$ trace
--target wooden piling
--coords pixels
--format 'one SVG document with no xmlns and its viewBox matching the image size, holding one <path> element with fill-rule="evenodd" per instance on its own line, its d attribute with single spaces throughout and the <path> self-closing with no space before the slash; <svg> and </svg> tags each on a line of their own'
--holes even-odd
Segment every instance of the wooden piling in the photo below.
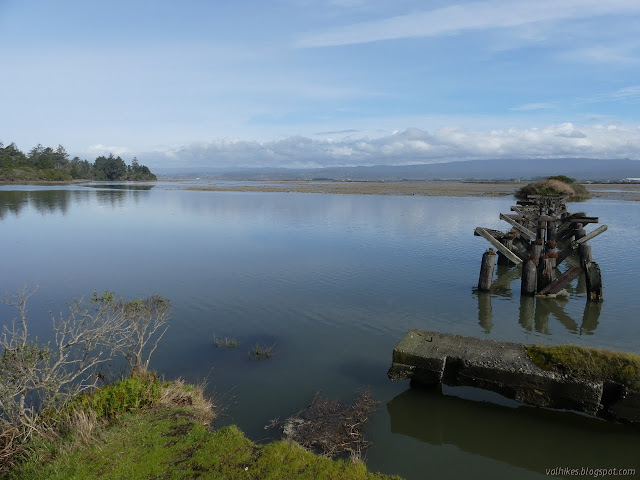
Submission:
<svg viewBox="0 0 640 480">
<path fill-rule="evenodd" d="M 599 302 L 603 301 L 603 296 L 601 274 L 599 265 L 595 262 L 588 262 L 584 267 L 587 292 L 587 301 L 594 302 Z"/>
<path fill-rule="evenodd" d="M 533 259 L 528 259 L 523 265 L 522 271 L 521 286 L 521 294 L 531 296 L 535 295 L 536 291 L 537 283 L 537 273 L 536 266 Z"/>
<path fill-rule="evenodd" d="M 542 242 L 537 241 L 533 243 L 532 243 L 530 247 L 530 253 L 535 265 L 538 265 L 539 261 L 540 258 L 543 252 L 544 246 Z"/>
<path fill-rule="evenodd" d="M 489 248 L 483 255 L 482 260 L 478 286 L 478 290 L 483 291 L 489 291 L 491 287 L 497 256 L 493 249 Z"/>
<path fill-rule="evenodd" d="M 556 265 L 556 258 L 554 257 L 543 256 L 541 257 L 537 267 L 537 286 L 538 290 L 542 290 L 553 282 L 553 275 L 554 269 Z"/>
<path fill-rule="evenodd" d="M 584 269 L 586 264 L 594 262 L 593 261 L 592 246 L 587 244 L 580 244 L 578 247 L 578 254 L 580 258 L 581 265 Z"/>
<path fill-rule="evenodd" d="M 502 252 L 498 252 L 498 259 L 497 261 L 498 265 L 504 265 L 509 266 L 514 265 L 514 262 L 511 262 Z M 501 243 L 508 249 L 513 252 L 514 247 L 513 243 L 514 243 L 512 238 L 504 237 Z"/>
</svg>

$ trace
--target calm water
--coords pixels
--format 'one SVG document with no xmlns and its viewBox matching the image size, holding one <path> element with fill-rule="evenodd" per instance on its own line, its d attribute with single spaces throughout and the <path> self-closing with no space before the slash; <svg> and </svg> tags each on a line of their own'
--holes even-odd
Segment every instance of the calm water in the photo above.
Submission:
<svg viewBox="0 0 640 480">
<path fill-rule="evenodd" d="M 207 382 L 225 411 L 217 424 L 236 423 L 254 440 L 267 439 L 270 433 L 263 428 L 272 418 L 283 418 L 304 407 L 318 390 L 330 397 L 350 401 L 356 388 L 367 385 L 381 404 L 366 432 L 373 445 L 366 457 L 371 469 L 403 475 L 407 478 L 543 478 L 546 467 L 639 467 L 640 431 L 584 417 L 531 408 L 469 388 L 445 388 L 444 395 L 410 389 L 407 382 L 391 383 L 386 376 L 394 346 L 408 328 L 422 328 L 496 339 L 545 344 L 570 343 L 640 352 L 640 296 L 638 292 L 640 265 L 636 245 L 640 232 L 639 202 L 594 200 L 569 207 L 599 217 L 610 229 L 591 243 L 603 273 L 605 301 L 601 306 L 586 306 L 583 280 L 572 282 L 569 300 L 520 300 L 518 272 L 505 272 L 499 293 L 479 296 L 473 291 L 487 242 L 472 234 L 476 225 L 505 230 L 508 225 L 497 218 L 516 202 L 512 197 L 486 198 L 410 197 L 185 191 L 161 182 L 155 186 L 105 185 L 45 187 L 0 186 L 0 230 L 3 254 L 0 291 L 14 292 L 27 282 L 40 287 L 30 306 L 33 333 L 46 340 L 49 326 L 47 310 L 60 311 L 70 299 L 109 289 L 131 299 L 156 293 L 171 299 L 175 308 L 170 329 L 154 356 L 153 367 L 167 376 Z M 249 359 L 247 350 L 257 342 L 275 346 L 276 356 L 262 362 Z M 237 337 L 241 348 L 229 350 L 215 348 L 212 335 Z M 0 322 L 8 321 L 13 313 L 2 305 Z"/>
</svg>

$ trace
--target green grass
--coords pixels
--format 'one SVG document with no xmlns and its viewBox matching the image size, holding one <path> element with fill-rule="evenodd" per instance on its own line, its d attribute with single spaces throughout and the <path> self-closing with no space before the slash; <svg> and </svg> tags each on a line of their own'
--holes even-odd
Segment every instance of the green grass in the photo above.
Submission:
<svg viewBox="0 0 640 480">
<path fill-rule="evenodd" d="M 396 478 L 370 473 L 362 461 L 336 460 L 313 454 L 294 442 L 282 441 L 261 445 L 253 444 L 235 425 L 212 431 L 207 426 L 214 414 L 211 403 L 202 396 L 202 388 L 188 385 L 179 380 L 174 382 L 160 382 L 152 374 L 142 378 L 133 377 L 102 388 L 90 395 L 83 395 L 70 404 L 61 415 L 65 418 L 66 426 L 47 438 L 36 438 L 28 447 L 22 462 L 6 476 L 6 480 L 141 479 L 180 479 L 191 478 L 231 480 L 238 479 L 331 479 L 350 480 Z"/>
<path fill-rule="evenodd" d="M 631 389 L 636 390 L 640 389 L 640 356 L 638 355 L 570 345 L 548 346 L 528 345 L 525 349 L 533 362 L 541 368 L 591 379 L 615 382 L 626 386 Z"/>
<path fill-rule="evenodd" d="M 231 426 L 210 433 L 204 425 L 194 421 L 187 409 L 146 410 L 121 415 L 114 424 L 103 432 L 99 441 L 92 444 L 64 451 L 52 460 L 43 464 L 41 458 L 25 463 L 21 469 L 9 475 L 8 480 L 137 479 L 159 478 L 168 479 L 200 478 L 205 479 L 335 479 L 346 480 L 391 478 L 369 472 L 362 462 L 336 461 L 311 453 L 294 443 L 282 441 L 259 446 L 247 439 L 237 427 Z"/>
</svg>

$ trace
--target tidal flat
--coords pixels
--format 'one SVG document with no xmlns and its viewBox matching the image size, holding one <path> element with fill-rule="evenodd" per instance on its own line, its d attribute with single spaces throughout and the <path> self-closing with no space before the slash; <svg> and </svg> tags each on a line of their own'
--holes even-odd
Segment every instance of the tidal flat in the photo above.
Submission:
<svg viewBox="0 0 640 480">
<path fill-rule="evenodd" d="M 210 184 L 184 187 L 189 190 L 243 192 L 286 192 L 330 194 L 387 195 L 408 196 L 412 195 L 462 197 L 466 196 L 477 197 L 494 197 L 512 195 L 526 182 L 436 181 L 355 181 L 280 181 L 276 182 L 250 181 L 232 183 L 228 182 L 217 182 L 212 180 Z M 620 184 L 586 184 L 587 189 L 594 197 L 635 201 L 640 201 L 640 183 L 624 183 Z"/>
</svg>

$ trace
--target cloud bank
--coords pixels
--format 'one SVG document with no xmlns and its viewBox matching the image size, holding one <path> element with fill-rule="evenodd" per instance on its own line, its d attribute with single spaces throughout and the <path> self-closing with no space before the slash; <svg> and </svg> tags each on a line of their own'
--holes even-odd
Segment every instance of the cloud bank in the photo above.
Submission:
<svg viewBox="0 0 640 480">
<path fill-rule="evenodd" d="M 445 162 L 477 159 L 502 158 L 518 159 L 529 158 L 621 158 L 640 159 L 640 127 L 626 127 L 614 125 L 577 126 L 571 123 L 564 123 L 541 128 L 492 130 L 488 131 L 469 131 L 459 127 L 446 127 L 432 133 L 416 128 L 409 128 L 403 131 L 376 138 L 365 137 L 357 138 L 352 134 L 318 139 L 296 136 L 265 142 L 226 139 L 180 146 L 138 155 L 150 164 L 165 167 L 198 167 L 205 168 L 228 167 L 267 167 L 310 168 L 338 166 L 402 165 Z"/>
</svg>

